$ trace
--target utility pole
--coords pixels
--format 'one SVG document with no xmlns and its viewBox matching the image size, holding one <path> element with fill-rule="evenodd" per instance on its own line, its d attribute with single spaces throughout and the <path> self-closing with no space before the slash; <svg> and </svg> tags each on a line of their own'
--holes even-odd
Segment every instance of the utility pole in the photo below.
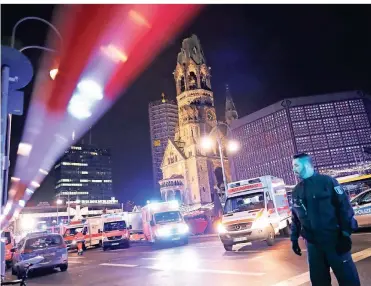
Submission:
<svg viewBox="0 0 371 286">
<path fill-rule="evenodd" d="M 1 75 L 1 110 L 0 114 L 1 122 L 0 133 L 1 137 L 0 160 L 0 191 L 1 195 L 0 199 L 1 205 L 0 207 L 2 212 L 7 202 L 8 194 L 8 174 L 10 162 L 9 159 L 11 130 L 11 115 L 23 115 L 23 92 L 18 90 L 27 85 L 31 80 L 33 76 L 33 68 L 31 63 L 28 58 L 19 51 L 13 48 L 6 46 L 1 46 L 1 60 L 2 64 Z M 5 275 L 5 243 L 1 241 L 0 256 L 0 275 Z"/>
</svg>

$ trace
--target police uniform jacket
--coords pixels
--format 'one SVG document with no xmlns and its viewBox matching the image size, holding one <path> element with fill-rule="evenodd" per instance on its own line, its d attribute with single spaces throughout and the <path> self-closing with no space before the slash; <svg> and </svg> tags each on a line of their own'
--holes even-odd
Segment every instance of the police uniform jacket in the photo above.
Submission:
<svg viewBox="0 0 371 286">
<path fill-rule="evenodd" d="M 303 180 L 296 185 L 292 193 L 292 212 L 291 241 L 298 240 L 300 235 L 309 242 L 318 244 L 329 243 L 336 243 L 338 236 L 344 231 L 350 234 L 354 225 L 354 212 L 349 201 L 348 195 L 344 191 L 337 181 L 337 180 L 329 176 L 316 173 L 309 178 Z"/>
</svg>

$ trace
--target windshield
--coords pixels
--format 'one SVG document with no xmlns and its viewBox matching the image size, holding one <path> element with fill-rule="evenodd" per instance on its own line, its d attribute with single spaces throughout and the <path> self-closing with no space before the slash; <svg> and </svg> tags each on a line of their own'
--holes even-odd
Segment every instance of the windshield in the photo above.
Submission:
<svg viewBox="0 0 371 286">
<path fill-rule="evenodd" d="M 126 229 L 126 225 L 125 221 L 115 221 L 113 222 L 108 222 L 104 223 L 104 227 L 103 231 L 105 232 L 117 230 L 122 230 Z"/>
<path fill-rule="evenodd" d="M 177 222 L 181 221 L 181 216 L 179 211 L 171 211 L 167 212 L 163 212 L 154 214 L 154 218 L 156 223 L 174 222 Z"/>
<path fill-rule="evenodd" d="M 26 243 L 26 249 L 36 250 L 40 249 L 44 249 L 48 247 L 52 247 L 59 246 L 63 244 L 63 239 L 58 235 L 50 235 L 46 236 L 28 239 Z"/>
<path fill-rule="evenodd" d="M 78 227 L 74 228 L 71 228 L 67 229 L 64 235 L 64 237 L 69 236 L 73 236 L 77 234 L 78 233 L 84 232 L 83 231 L 83 227 Z"/>
<path fill-rule="evenodd" d="M 224 210 L 224 214 L 240 212 L 245 211 L 250 211 L 259 210 L 263 208 L 265 208 L 264 197 L 264 193 L 262 192 L 255 192 L 257 193 L 252 193 L 239 196 L 230 198 L 228 198 L 225 204 Z"/>
</svg>

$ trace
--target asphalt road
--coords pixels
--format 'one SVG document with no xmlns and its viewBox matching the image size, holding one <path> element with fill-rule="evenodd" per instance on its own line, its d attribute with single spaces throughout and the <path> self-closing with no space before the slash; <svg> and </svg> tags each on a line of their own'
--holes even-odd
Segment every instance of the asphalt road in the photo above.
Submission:
<svg viewBox="0 0 371 286">
<path fill-rule="evenodd" d="M 41 285 L 89 285 L 93 286 L 104 285 L 114 286 L 119 285 L 183 286 L 256 285 L 284 286 L 291 285 L 310 285 L 306 257 L 305 247 L 302 242 L 303 256 L 299 257 L 292 253 L 289 238 L 278 238 L 274 246 L 268 247 L 265 242 L 255 243 L 238 247 L 232 252 L 226 253 L 218 238 L 193 239 L 189 245 L 153 250 L 149 245 L 141 244 L 133 244 L 130 249 L 120 249 L 104 252 L 100 249 L 88 249 L 81 258 L 74 253 L 69 254 L 69 268 L 67 272 L 62 272 L 55 270 L 37 274 L 28 280 L 28 285 L 32 286 Z M 364 232 L 353 235 L 353 248 L 352 252 L 361 278 L 362 285 L 371 285 L 371 232 Z M 338 285 L 335 281 L 332 285 Z"/>
</svg>

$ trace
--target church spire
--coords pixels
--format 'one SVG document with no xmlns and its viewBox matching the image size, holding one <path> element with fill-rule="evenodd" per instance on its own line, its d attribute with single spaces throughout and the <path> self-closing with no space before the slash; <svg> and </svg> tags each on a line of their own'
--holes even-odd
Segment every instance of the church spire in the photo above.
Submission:
<svg viewBox="0 0 371 286">
<path fill-rule="evenodd" d="M 225 115 L 226 121 L 229 126 L 232 122 L 234 120 L 238 119 L 238 114 L 234 103 L 230 92 L 229 86 L 230 85 L 226 84 L 226 98 Z"/>
</svg>

